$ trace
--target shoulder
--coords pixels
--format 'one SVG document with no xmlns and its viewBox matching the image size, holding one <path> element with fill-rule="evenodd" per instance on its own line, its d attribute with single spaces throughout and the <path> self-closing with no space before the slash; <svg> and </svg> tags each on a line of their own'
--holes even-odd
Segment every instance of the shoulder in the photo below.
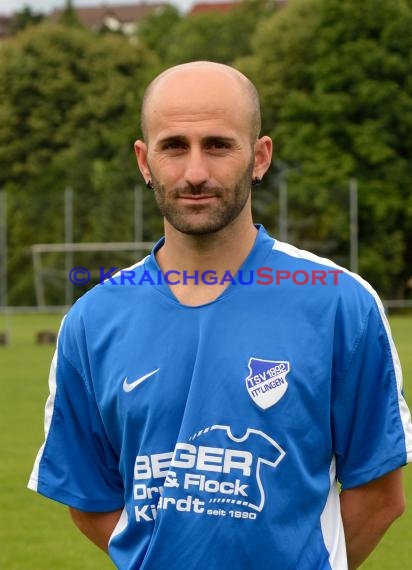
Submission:
<svg viewBox="0 0 412 570">
<path fill-rule="evenodd" d="M 126 318 L 129 311 L 131 303 L 135 303 L 144 298 L 145 293 L 148 289 L 146 280 L 142 279 L 146 271 L 146 263 L 150 256 L 146 257 L 129 267 L 104 275 L 104 279 L 76 300 L 63 320 L 59 337 L 69 340 L 71 334 L 78 337 L 86 331 L 93 332 L 109 326 L 120 318 Z"/>
<path fill-rule="evenodd" d="M 275 297 L 283 299 L 286 306 L 291 306 L 297 317 L 302 315 L 319 325 L 327 320 L 334 329 L 336 338 L 348 337 L 358 338 L 365 329 L 367 323 L 371 317 L 380 330 L 383 326 L 389 336 L 389 327 L 382 302 L 378 294 L 370 284 L 360 276 L 337 264 L 329 259 L 274 239 L 271 250 L 264 263 L 270 268 L 273 286 L 266 289 L 273 289 Z"/>
<path fill-rule="evenodd" d="M 364 278 L 327 258 L 319 256 L 311 252 L 296 247 L 290 244 L 276 240 L 274 240 L 272 252 L 272 260 L 279 269 L 284 268 L 291 273 L 290 279 L 294 284 L 303 283 L 314 288 L 318 287 L 324 294 L 328 291 L 343 299 L 353 300 L 356 298 L 363 299 L 366 304 L 370 305 L 378 304 L 383 309 L 378 293 L 374 289 Z"/>
</svg>

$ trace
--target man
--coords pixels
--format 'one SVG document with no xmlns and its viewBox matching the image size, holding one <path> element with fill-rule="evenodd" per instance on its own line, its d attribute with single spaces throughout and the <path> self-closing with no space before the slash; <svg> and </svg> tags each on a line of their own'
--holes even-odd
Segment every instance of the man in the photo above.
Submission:
<svg viewBox="0 0 412 570">
<path fill-rule="evenodd" d="M 357 568 L 404 509 L 401 467 L 412 458 L 412 431 L 409 412 L 403 398 L 400 366 L 380 301 L 368 283 L 328 261 L 275 240 L 251 222 L 251 187 L 260 181 L 271 163 L 272 144 L 268 136 L 259 137 L 260 113 L 256 90 L 246 77 L 228 66 L 196 61 L 167 70 L 148 87 L 142 109 L 143 140 L 135 143 L 138 165 L 148 187 L 152 188 L 164 219 L 165 235 L 143 261 L 92 289 L 76 303 L 63 322 L 50 378 L 51 393 L 46 408 L 46 442 L 38 454 L 29 487 L 69 506 L 76 526 L 96 544 L 107 551 L 121 570 L 181 570 L 272 569 L 315 570 Z"/>
</svg>

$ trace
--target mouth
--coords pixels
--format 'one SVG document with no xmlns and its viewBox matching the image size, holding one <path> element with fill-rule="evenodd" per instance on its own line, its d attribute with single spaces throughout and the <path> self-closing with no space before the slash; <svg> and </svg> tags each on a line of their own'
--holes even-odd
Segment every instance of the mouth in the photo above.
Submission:
<svg viewBox="0 0 412 570">
<path fill-rule="evenodd" d="M 181 200 L 191 203 L 200 203 L 209 201 L 218 198 L 214 195 L 201 194 L 199 195 L 182 195 L 177 198 Z"/>
</svg>

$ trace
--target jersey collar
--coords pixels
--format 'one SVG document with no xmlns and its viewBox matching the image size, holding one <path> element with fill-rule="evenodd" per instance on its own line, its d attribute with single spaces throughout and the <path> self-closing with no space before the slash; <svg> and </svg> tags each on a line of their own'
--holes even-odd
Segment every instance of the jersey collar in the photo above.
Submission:
<svg viewBox="0 0 412 570">
<path fill-rule="evenodd" d="M 275 241 L 267 232 L 263 225 L 259 224 L 254 224 L 258 231 L 254 244 L 247 257 L 239 269 L 245 276 L 249 276 L 249 271 L 254 271 L 255 276 L 258 268 L 261 267 L 266 258 L 273 249 Z M 161 270 L 156 259 L 156 253 L 165 243 L 164 235 L 153 247 L 150 255 L 145 262 L 145 270 L 155 274 L 160 274 Z M 161 284 L 155 286 L 155 289 L 180 304 L 179 302 L 163 278 Z M 229 285 L 213 303 L 229 294 L 241 285 Z M 189 307 L 193 309 L 198 307 Z"/>
</svg>

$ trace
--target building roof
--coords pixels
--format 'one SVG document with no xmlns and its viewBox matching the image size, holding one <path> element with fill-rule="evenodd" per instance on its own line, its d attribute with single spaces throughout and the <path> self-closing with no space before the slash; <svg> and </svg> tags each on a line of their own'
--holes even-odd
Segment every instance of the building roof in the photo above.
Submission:
<svg viewBox="0 0 412 570">
<path fill-rule="evenodd" d="M 0 37 L 5 37 L 11 34 L 11 26 L 13 18 L 8 16 L 2 15 L 0 15 Z"/>
<path fill-rule="evenodd" d="M 76 7 L 75 11 L 80 21 L 85 27 L 92 28 L 103 26 L 106 17 L 112 17 L 122 23 L 136 22 L 144 18 L 150 14 L 166 6 L 166 3 L 154 3 L 152 4 L 140 3 L 135 4 L 121 5 L 107 5 L 95 7 Z M 62 10 L 55 9 L 51 14 L 51 18 L 55 20 L 59 20 Z"/>
<path fill-rule="evenodd" d="M 229 11 L 238 5 L 242 4 L 242 0 L 233 0 L 232 2 L 228 1 L 218 2 L 201 2 L 193 5 L 189 13 L 190 15 L 209 12 L 213 11 L 218 12 L 224 13 Z M 276 0 L 277 7 L 280 7 L 286 4 L 288 0 Z"/>
<path fill-rule="evenodd" d="M 218 2 L 210 3 L 204 2 L 202 3 L 198 3 L 193 6 L 189 12 L 190 15 L 204 13 L 213 11 L 216 12 L 220 12 L 224 13 L 229 11 L 242 2 L 236 1 L 234 2 Z"/>
</svg>

